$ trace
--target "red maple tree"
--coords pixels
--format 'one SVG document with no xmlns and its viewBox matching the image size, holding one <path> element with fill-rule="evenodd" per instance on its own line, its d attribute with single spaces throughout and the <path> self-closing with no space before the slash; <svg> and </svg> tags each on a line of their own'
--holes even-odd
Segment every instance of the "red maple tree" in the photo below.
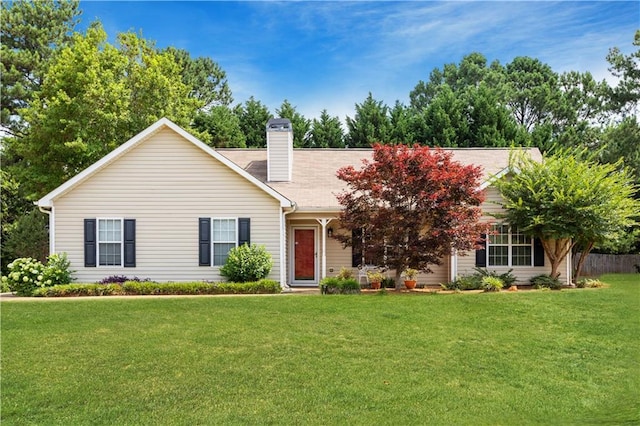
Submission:
<svg viewBox="0 0 640 426">
<path fill-rule="evenodd" d="M 480 205 L 484 200 L 484 194 L 480 189 L 481 167 L 461 164 L 453 159 L 453 154 L 439 148 L 399 145 L 384 145 L 376 144 L 373 148 L 373 161 L 363 160 L 363 167 L 358 171 L 352 166 L 340 168 L 337 173 L 338 178 L 346 182 L 349 189 L 336 196 L 343 207 L 339 217 L 343 227 L 353 232 L 349 234 L 336 233 L 335 237 L 346 247 L 357 245 L 363 252 L 363 258 L 370 259 L 395 271 L 396 288 L 400 288 L 400 275 L 408 267 L 425 272 L 432 272 L 430 266 L 441 264 L 443 259 L 455 250 L 472 250 L 476 245 L 480 235 L 486 232 L 486 225 L 479 223 L 481 212 Z"/>
</svg>

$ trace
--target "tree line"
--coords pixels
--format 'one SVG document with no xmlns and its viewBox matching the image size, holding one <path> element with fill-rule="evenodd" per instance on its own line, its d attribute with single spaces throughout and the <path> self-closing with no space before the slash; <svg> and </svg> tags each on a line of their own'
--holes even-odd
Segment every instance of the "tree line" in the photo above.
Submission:
<svg viewBox="0 0 640 426">
<path fill-rule="evenodd" d="M 614 163 L 621 158 L 638 179 L 640 168 L 640 130 L 636 113 L 640 94 L 640 50 L 627 55 L 612 46 L 607 57 L 612 75 L 620 80 L 616 86 L 596 81 L 589 72 L 558 73 L 536 58 L 518 57 L 504 65 L 496 61 L 489 63 L 481 53 L 471 53 L 456 63 L 433 69 L 426 80 L 418 82 L 410 94 L 407 106 L 399 101 L 390 107 L 370 94 L 355 106 L 355 116 L 346 118 L 346 130 L 339 119 L 324 109 L 318 118 L 308 119 L 286 98 L 274 112 L 254 97 L 235 105 L 225 71 L 210 57 L 193 57 L 188 51 L 172 47 L 159 48 L 136 32 L 119 33 L 112 45 L 99 20 L 92 23 L 84 33 L 75 30 L 82 14 L 77 0 L 2 2 L 0 79 L 2 87 L 0 117 L 3 133 L 0 150 L 2 189 L 2 262 L 22 254 L 42 258 L 46 251 L 46 231 L 43 218 L 34 208 L 32 202 L 67 180 L 157 120 L 165 116 L 213 147 L 260 148 L 266 146 L 265 123 L 274 116 L 291 119 L 296 148 L 371 147 L 373 143 L 394 144 L 414 144 L 445 147 L 482 147 L 535 146 L 546 152 L 561 147 L 585 147 L 599 152 L 600 161 Z M 640 31 L 635 32 L 634 45 L 640 47 Z"/>
</svg>

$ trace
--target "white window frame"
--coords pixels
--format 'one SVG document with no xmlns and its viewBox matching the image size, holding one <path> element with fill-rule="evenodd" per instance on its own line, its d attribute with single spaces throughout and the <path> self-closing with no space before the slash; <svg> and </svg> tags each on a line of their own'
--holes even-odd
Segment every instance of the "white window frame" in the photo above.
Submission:
<svg viewBox="0 0 640 426">
<path fill-rule="evenodd" d="M 124 257 L 124 218 L 120 217 L 97 217 L 96 220 L 96 266 L 100 268 L 104 268 L 123 267 Z M 101 264 L 100 259 L 100 244 L 120 244 L 120 264 L 110 265 L 105 265 Z M 103 241 L 100 238 L 100 221 L 120 221 L 120 241 L 111 240 Z"/>
<path fill-rule="evenodd" d="M 492 230 L 499 226 L 507 226 L 508 229 L 507 234 L 507 244 L 491 244 L 491 239 L 492 235 L 487 235 L 486 244 L 486 263 L 487 267 L 506 267 L 519 268 L 534 267 L 534 239 L 530 237 L 526 237 L 530 240 L 528 244 L 518 244 L 514 243 L 514 235 L 523 235 L 516 229 L 514 233 L 514 228 L 506 224 L 497 224 L 492 227 Z M 508 261 L 506 265 L 499 265 L 491 264 L 490 247 L 502 246 L 501 247 L 507 246 L 507 253 Z M 528 265 L 513 265 L 514 247 L 530 247 L 530 260 Z"/>
<path fill-rule="evenodd" d="M 216 265 L 215 262 L 215 244 L 233 244 L 235 249 L 238 245 L 238 217 L 212 217 L 211 220 L 211 263 L 212 267 L 220 268 L 224 264 Z M 215 221 L 224 221 L 222 220 L 230 221 L 231 219 L 234 223 L 234 229 L 235 241 L 215 241 L 214 225 Z"/>
</svg>

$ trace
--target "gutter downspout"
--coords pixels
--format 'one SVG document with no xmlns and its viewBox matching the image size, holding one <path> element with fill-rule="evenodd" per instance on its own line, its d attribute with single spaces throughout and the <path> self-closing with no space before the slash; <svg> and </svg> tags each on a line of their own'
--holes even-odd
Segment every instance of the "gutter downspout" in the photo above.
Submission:
<svg viewBox="0 0 640 426">
<path fill-rule="evenodd" d="M 280 234 L 281 238 L 280 247 L 280 282 L 281 286 L 284 291 L 291 291 L 291 289 L 287 283 L 287 273 L 286 264 L 287 266 L 286 245 L 287 235 L 286 216 L 293 213 L 297 210 L 297 205 L 294 203 L 292 203 L 290 211 L 284 211 L 282 214 L 282 218 L 280 226 Z"/>
<path fill-rule="evenodd" d="M 46 209 L 38 204 L 38 210 L 43 213 L 47 214 L 49 217 L 49 227 L 48 231 L 49 235 L 49 255 L 55 254 L 55 230 L 53 222 L 54 222 L 53 217 L 54 219 L 53 212 L 53 206 Z"/>
</svg>

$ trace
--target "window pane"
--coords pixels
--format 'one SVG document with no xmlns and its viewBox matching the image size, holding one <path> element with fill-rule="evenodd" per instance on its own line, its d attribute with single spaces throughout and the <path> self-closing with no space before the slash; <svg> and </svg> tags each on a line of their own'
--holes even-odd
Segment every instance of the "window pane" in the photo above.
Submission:
<svg viewBox="0 0 640 426">
<path fill-rule="evenodd" d="M 214 261 L 214 266 L 219 266 L 224 265 L 228 256 L 229 250 L 235 247 L 235 243 L 213 243 L 213 249 L 214 253 L 213 255 Z"/>
<path fill-rule="evenodd" d="M 523 245 L 530 245 L 531 243 L 531 238 L 523 234 L 522 234 L 517 233 L 512 235 L 512 244 Z"/>
<path fill-rule="evenodd" d="M 489 246 L 488 251 L 489 257 L 488 255 L 489 266 L 508 266 L 508 246 Z"/>
<path fill-rule="evenodd" d="M 512 266 L 532 266 L 532 256 L 531 246 L 514 246 L 512 249 Z"/>
<path fill-rule="evenodd" d="M 99 265 L 104 266 L 121 266 L 121 243 L 99 243 Z"/>
<path fill-rule="evenodd" d="M 492 228 L 492 234 L 489 235 L 489 244 L 507 244 L 509 243 L 508 239 L 509 235 L 509 229 L 507 225 L 494 225 Z"/>
<path fill-rule="evenodd" d="M 236 242 L 236 223 L 235 219 L 213 219 L 213 242 Z"/>
</svg>

